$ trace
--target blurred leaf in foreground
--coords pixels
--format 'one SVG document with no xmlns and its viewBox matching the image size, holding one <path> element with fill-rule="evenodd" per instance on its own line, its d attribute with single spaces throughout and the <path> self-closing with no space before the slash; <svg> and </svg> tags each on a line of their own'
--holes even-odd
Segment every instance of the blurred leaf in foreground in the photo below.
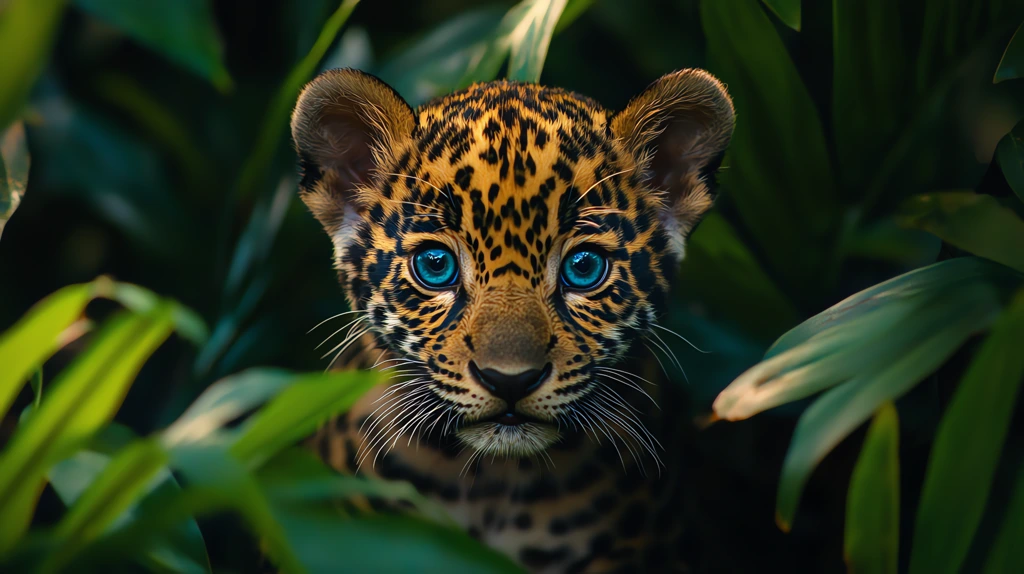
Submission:
<svg viewBox="0 0 1024 574">
<path fill-rule="evenodd" d="M 0 4 L 0 130 L 4 130 L 20 113 L 32 87 L 45 65 L 66 0 L 9 0 Z"/>
<path fill-rule="evenodd" d="M 215 24 L 211 7 L 207 0 L 151 0 L 143 2 L 135 0 L 75 0 L 78 7 L 117 28 L 141 43 L 207 79 L 222 92 L 231 89 L 232 80 L 223 63 L 221 41 Z"/>
<path fill-rule="evenodd" d="M 1024 222 L 1011 210 L 1001 205 L 994 197 L 968 192 L 943 192 L 915 196 L 904 203 L 898 216 L 901 225 L 926 231 L 959 248 L 1024 272 L 1024 226 Z"/>
<path fill-rule="evenodd" d="M 1001 59 L 994 75 L 993 82 L 998 83 L 1005 80 L 1020 78 L 1024 73 L 1024 23 L 1021 23 L 1007 47 Z"/>
<path fill-rule="evenodd" d="M 931 452 L 916 519 L 910 564 L 910 574 L 958 571 L 967 555 L 975 532 L 981 521 L 1024 376 L 1024 354 L 1020 351 L 1024 337 L 1024 290 L 1021 290 L 994 326 L 970 364 L 940 423 Z"/>
<path fill-rule="evenodd" d="M 896 410 L 892 402 L 886 402 L 879 408 L 870 426 L 852 475 L 847 497 L 845 530 L 844 535 L 844 552 L 849 572 L 856 574 L 866 573 L 877 574 L 896 574 L 898 566 L 900 477 L 899 468 L 899 423 Z"/>
<path fill-rule="evenodd" d="M 2 238 L 4 226 L 19 206 L 26 189 L 30 160 L 26 143 L 24 125 L 17 121 L 0 134 L 0 238 Z"/>
<path fill-rule="evenodd" d="M 173 320 L 170 305 L 163 304 L 144 314 L 121 313 L 108 320 L 87 350 L 57 377 L 50 393 L 37 412 L 16 430 L 9 443 L 0 455 L 0 514 L 4 521 L 4 528 L 0 530 L 0 553 L 9 550 L 28 526 L 47 470 L 109 421 L 117 410 L 141 366 L 173 330 Z"/>
<path fill-rule="evenodd" d="M 1007 183 L 1019 198 L 1024 202 L 1024 121 L 1017 124 L 999 143 L 996 152 L 996 157 Z"/>
<path fill-rule="evenodd" d="M 87 449 L 83 449 L 69 458 L 54 465 L 48 472 L 50 484 L 66 506 L 71 507 L 109 465 L 112 456 L 135 439 L 135 435 L 128 428 L 113 424 L 102 431 Z M 144 564 L 157 571 L 169 571 L 187 573 L 209 572 L 210 566 L 202 534 L 195 520 L 187 519 L 177 528 L 167 533 L 160 541 L 149 546 L 141 558 Z M 180 487 L 167 468 L 160 468 L 152 480 L 146 482 L 141 503 L 130 506 L 110 527 L 115 528 L 146 508 L 147 497 L 159 498 L 171 492 L 180 493 Z"/>
</svg>

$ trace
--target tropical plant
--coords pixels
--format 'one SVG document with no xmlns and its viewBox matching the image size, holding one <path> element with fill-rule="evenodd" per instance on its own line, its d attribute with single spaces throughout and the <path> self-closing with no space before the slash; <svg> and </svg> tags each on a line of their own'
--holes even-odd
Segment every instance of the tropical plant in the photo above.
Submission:
<svg viewBox="0 0 1024 574">
<path fill-rule="evenodd" d="M 342 560 L 357 572 L 444 562 L 457 571 L 506 571 L 511 564 L 448 527 L 444 517 L 407 485 L 338 477 L 292 444 L 377 381 L 371 374 L 302 374 L 325 365 L 303 331 L 344 309 L 324 242 L 295 197 L 294 158 L 287 143 L 288 116 L 299 88 L 320 69 L 352 65 L 380 76 L 414 104 L 459 87 L 500 76 L 572 87 L 614 107 L 659 74 L 681 67 L 704 66 L 726 81 L 739 113 L 735 137 L 720 174 L 719 207 L 693 233 L 668 324 L 709 353 L 693 353 L 682 339 L 665 341 L 686 368 L 684 413 L 717 417 L 746 423 L 713 426 L 691 437 L 693 467 L 710 469 L 698 504 L 705 551 L 741 571 L 773 561 L 794 570 L 829 571 L 844 553 L 850 571 L 1017 571 L 1023 563 L 1024 469 L 1013 414 L 1019 413 L 1024 306 L 1024 122 L 1024 37 L 1021 2 L 725 0 L 511 0 L 483 6 L 469 0 L 358 4 L 357 0 L 309 0 L 256 11 L 204 0 L 7 0 L 0 10 L 0 326 L 0 458 L 0 569 L 106 568 L 132 561 L 151 571 L 250 570 L 261 553 L 285 570 L 333 571 Z M 351 499 L 362 496 L 407 500 L 407 516 L 366 516 Z M 770 498 L 787 536 L 779 537 L 770 522 Z"/>
</svg>

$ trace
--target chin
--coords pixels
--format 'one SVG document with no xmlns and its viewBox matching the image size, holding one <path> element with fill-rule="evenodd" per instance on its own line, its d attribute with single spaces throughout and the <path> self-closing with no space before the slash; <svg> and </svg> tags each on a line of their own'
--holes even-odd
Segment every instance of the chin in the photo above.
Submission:
<svg viewBox="0 0 1024 574">
<path fill-rule="evenodd" d="M 561 437 L 559 430 L 551 424 L 540 422 L 526 422 L 512 425 L 495 422 L 479 422 L 458 430 L 457 435 L 461 442 L 481 455 L 505 458 L 512 458 L 538 455 L 557 442 Z"/>
</svg>

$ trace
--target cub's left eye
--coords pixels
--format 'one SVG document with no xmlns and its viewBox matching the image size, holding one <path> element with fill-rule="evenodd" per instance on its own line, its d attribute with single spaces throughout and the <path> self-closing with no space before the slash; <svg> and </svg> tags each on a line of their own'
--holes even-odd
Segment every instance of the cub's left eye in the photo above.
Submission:
<svg viewBox="0 0 1024 574">
<path fill-rule="evenodd" d="M 575 290 L 590 290 L 596 287 L 606 279 L 608 267 L 607 257 L 602 253 L 594 248 L 583 247 L 571 252 L 562 262 L 560 274 L 562 282 L 569 288 Z"/>
<path fill-rule="evenodd" d="M 458 278 L 458 267 L 455 255 L 447 248 L 435 245 L 431 245 L 420 249 L 413 254 L 412 261 L 413 275 L 420 284 L 428 289 L 437 290 L 454 286 Z"/>
</svg>

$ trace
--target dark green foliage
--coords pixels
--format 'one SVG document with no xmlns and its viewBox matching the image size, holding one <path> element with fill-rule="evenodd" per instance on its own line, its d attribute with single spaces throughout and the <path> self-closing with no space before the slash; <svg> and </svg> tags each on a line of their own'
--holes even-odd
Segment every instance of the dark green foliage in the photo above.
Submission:
<svg viewBox="0 0 1024 574">
<path fill-rule="evenodd" d="M 207 0 L 0 0 L 0 531 L 0 570 L 142 567 L 154 571 L 255 570 L 262 554 L 287 571 L 403 571 L 442 562 L 451 572 L 516 571 L 508 561 L 451 528 L 442 512 L 406 485 L 339 477 L 292 444 L 377 381 L 368 375 L 318 375 L 325 365 L 315 347 L 327 333 L 308 328 L 345 309 L 321 230 L 295 199 L 295 175 L 287 122 L 298 89 L 321 68 L 352 65 L 382 77 L 413 103 L 500 75 L 575 89 L 616 110 L 662 72 L 703 66 L 726 82 L 738 109 L 735 137 L 721 169 L 718 208 L 694 231 L 667 323 L 708 354 L 665 336 L 688 372 L 668 371 L 683 386 L 686 403 L 669 406 L 682 425 L 714 410 L 720 418 L 755 418 L 688 433 L 692 478 L 702 557 L 694 571 L 788 570 L 822 572 L 851 571 L 1023 571 L 1022 527 L 1021 288 L 1024 269 L 1023 3 L 1006 1 L 576 0 L 373 2 L 326 0 L 251 5 Z M 408 515 L 368 519 L 339 501 L 362 494 L 409 501 Z"/>
</svg>

